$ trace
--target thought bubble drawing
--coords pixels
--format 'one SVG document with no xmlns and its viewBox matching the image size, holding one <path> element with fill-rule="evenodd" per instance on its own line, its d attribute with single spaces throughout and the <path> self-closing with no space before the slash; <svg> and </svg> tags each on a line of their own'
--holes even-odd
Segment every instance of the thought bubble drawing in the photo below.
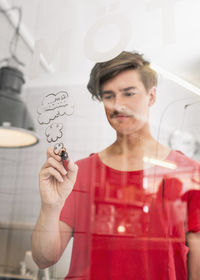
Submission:
<svg viewBox="0 0 200 280">
<path fill-rule="evenodd" d="M 52 93 L 47 95 L 43 98 L 42 102 L 39 106 L 37 111 L 39 115 L 38 118 L 38 122 L 41 124 L 49 124 L 50 122 L 51 121 L 60 116 L 67 115 L 72 115 L 74 111 L 74 104 L 71 98 L 67 92 L 65 91 L 59 91 L 58 93 L 54 94 Z"/>
<path fill-rule="evenodd" d="M 50 144 L 52 142 L 56 142 L 57 140 L 63 136 L 63 132 L 62 131 L 63 125 L 59 123 L 52 123 L 51 125 L 46 128 L 45 132 L 46 138 L 47 136 L 47 140 Z"/>
</svg>

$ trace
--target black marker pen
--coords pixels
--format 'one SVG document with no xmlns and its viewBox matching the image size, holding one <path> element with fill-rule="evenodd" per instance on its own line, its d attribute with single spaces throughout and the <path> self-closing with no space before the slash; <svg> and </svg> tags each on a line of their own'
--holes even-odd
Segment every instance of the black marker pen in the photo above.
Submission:
<svg viewBox="0 0 200 280">
<path fill-rule="evenodd" d="M 68 154 L 65 149 L 66 148 L 62 148 L 59 153 L 60 156 L 62 160 L 63 164 L 64 168 L 65 166 L 66 172 L 68 169 L 68 167 L 67 169 L 69 160 Z"/>
</svg>

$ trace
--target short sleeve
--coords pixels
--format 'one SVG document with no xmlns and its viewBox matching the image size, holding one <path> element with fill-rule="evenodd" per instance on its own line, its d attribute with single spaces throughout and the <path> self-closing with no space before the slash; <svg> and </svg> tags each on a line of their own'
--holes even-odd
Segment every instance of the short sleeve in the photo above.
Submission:
<svg viewBox="0 0 200 280">
<path fill-rule="evenodd" d="M 190 190 L 188 194 L 188 231 L 193 232 L 200 232 L 200 191 L 198 190 Z"/>
</svg>

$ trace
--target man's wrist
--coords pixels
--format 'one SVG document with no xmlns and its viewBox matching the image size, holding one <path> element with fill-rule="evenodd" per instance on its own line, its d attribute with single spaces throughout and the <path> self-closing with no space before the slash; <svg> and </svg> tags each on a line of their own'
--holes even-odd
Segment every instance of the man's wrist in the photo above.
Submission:
<svg viewBox="0 0 200 280">
<path fill-rule="evenodd" d="M 44 217 L 47 216 L 45 217 L 52 218 L 59 218 L 60 214 L 61 211 L 64 205 L 64 203 L 61 204 L 61 203 L 56 204 L 52 205 L 42 203 L 41 206 L 40 215 Z"/>
</svg>

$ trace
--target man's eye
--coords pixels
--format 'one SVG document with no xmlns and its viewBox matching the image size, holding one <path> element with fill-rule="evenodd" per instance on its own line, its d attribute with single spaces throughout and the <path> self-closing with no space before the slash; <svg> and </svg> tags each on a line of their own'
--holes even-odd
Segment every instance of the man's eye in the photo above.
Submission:
<svg viewBox="0 0 200 280">
<path fill-rule="evenodd" d="M 136 94 L 132 92 L 131 92 L 127 92 L 126 91 L 125 96 L 132 96 Z"/>
<path fill-rule="evenodd" d="M 105 95 L 104 94 L 103 99 L 107 99 L 107 100 L 112 98 L 114 96 L 112 95 Z"/>
</svg>

